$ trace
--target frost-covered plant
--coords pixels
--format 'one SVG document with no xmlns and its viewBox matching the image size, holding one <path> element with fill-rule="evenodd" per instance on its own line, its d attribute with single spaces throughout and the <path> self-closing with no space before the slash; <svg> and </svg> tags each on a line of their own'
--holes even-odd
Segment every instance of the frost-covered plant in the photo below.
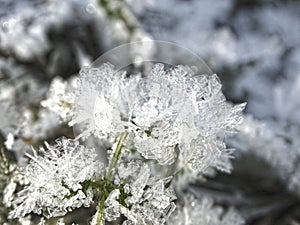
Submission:
<svg viewBox="0 0 300 225">
<path fill-rule="evenodd" d="M 207 175 L 214 169 L 230 172 L 231 168 L 232 149 L 227 149 L 224 141 L 227 135 L 235 131 L 235 127 L 242 122 L 241 112 L 246 104 L 234 105 L 227 103 L 221 89 L 221 85 L 217 75 L 197 75 L 187 66 L 179 66 L 164 68 L 163 64 L 155 64 L 152 70 L 144 73 L 129 75 L 122 71 L 116 71 L 112 64 L 104 64 L 98 68 L 83 67 L 76 88 L 71 88 L 58 81 L 58 87 L 53 86 L 47 100 L 42 102 L 43 106 L 51 108 L 66 120 L 71 116 L 69 125 L 74 126 L 79 133 L 76 139 L 58 138 L 55 145 L 45 144 L 46 148 L 41 147 L 33 156 L 27 154 L 31 161 L 22 172 L 24 182 L 23 189 L 14 196 L 10 202 L 14 209 L 9 214 L 10 218 L 23 217 L 29 213 L 42 214 L 46 217 L 63 216 L 69 211 L 83 206 L 92 207 L 92 202 L 97 201 L 97 210 L 91 223 L 96 225 L 103 224 L 107 221 L 113 221 L 128 225 L 151 224 L 156 225 L 165 224 L 172 215 L 178 201 L 174 189 L 179 190 L 178 197 L 182 194 L 176 185 L 195 179 L 200 175 Z M 92 137 L 110 144 L 104 154 L 93 148 L 78 143 Z M 227 220 L 224 216 L 222 220 L 217 213 L 212 223 L 203 219 L 207 224 L 217 224 Z M 10 185 L 5 191 L 11 195 L 17 185 Z M 231 224 L 242 224 L 239 219 Z M 99 156 L 106 155 L 108 160 L 103 159 Z M 66 109 L 62 103 L 68 102 Z M 208 211 L 212 207 L 208 204 Z"/>
<path fill-rule="evenodd" d="M 226 213 L 221 207 L 215 206 L 213 200 L 209 198 L 203 198 L 200 200 L 198 200 L 194 197 L 189 195 L 185 197 L 185 203 L 183 207 L 178 208 L 174 215 L 167 224 L 172 225 L 193 225 L 197 224 L 214 225 L 240 225 L 244 224 L 244 220 L 235 210 L 231 208 Z"/>
<path fill-rule="evenodd" d="M 265 120 L 263 121 L 257 120 L 250 116 L 246 116 L 244 121 L 240 128 L 240 132 L 236 139 L 231 140 L 232 145 L 247 153 L 253 154 L 262 159 L 270 165 L 275 173 L 291 191 L 299 195 L 300 193 L 300 169 L 299 165 L 300 155 L 299 148 L 300 150 L 300 143 L 299 138 L 300 132 L 297 126 L 280 123 L 270 120 Z"/>
<path fill-rule="evenodd" d="M 97 159 L 97 155 L 94 149 L 86 148 L 75 141 L 66 138 L 62 138 L 57 140 L 55 145 L 51 146 L 45 142 L 46 150 L 42 147 L 39 149 L 40 155 L 34 150 L 34 156 L 28 155 L 31 161 L 26 167 L 24 173 L 24 178 L 25 186 L 23 190 L 18 193 L 12 203 L 16 208 L 10 212 L 9 217 L 12 218 L 22 217 L 31 212 L 39 214 L 43 213 L 47 217 L 61 216 L 73 209 L 83 206 L 89 206 L 92 201 L 93 196 L 90 188 L 85 186 L 85 183 L 100 175 L 102 168 L 102 164 Z"/>
<path fill-rule="evenodd" d="M 277 85 L 273 87 L 271 98 L 264 101 L 260 104 L 265 106 L 259 106 L 264 112 L 263 119 L 257 119 L 251 115 L 245 116 L 245 120 L 239 128 L 240 131 L 236 138 L 231 141 L 234 146 L 247 153 L 253 154 L 259 158 L 264 160 L 267 164 L 271 166 L 275 176 L 277 176 L 286 186 L 290 190 L 298 195 L 300 194 L 300 169 L 299 165 L 300 155 L 300 144 L 299 137 L 300 133 L 299 126 L 299 114 L 300 104 L 299 97 L 300 77 L 296 76 L 294 79 L 282 79 Z"/>
<path fill-rule="evenodd" d="M 145 159 L 154 159 L 161 165 L 169 165 L 177 161 L 179 167 L 189 166 L 201 173 L 205 173 L 207 169 L 212 166 L 223 171 L 229 172 L 231 168 L 229 161 L 232 151 L 227 149 L 224 143 L 224 136 L 233 131 L 236 125 L 240 124 L 242 118 L 240 114 L 246 104 L 232 106 L 227 103 L 221 89 L 221 85 L 216 75 L 201 75 L 195 76 L 189 68 L 182 66 L 178 66 L 166 71 L 162 64 L 156 64 L 149 74 L 126 77 L 126 73 L 114 71 L 112 65 L 106 64 L 98 68 L 85 68 L 81 73 L 75 106 L 75 114 L 72 124 L 86 124 L 80 136 L 86 137 L 91 134 L 101 138 L 117 138 L 123 133 L 128 133 L 132 145 Z"/>
<path fill-rule="evenodd" d="M 122 213 L 127 219 L 123 224 L 164 224 L 175 209 L 175 204 L 173 201 L 177 198 L 171 188 L 166 188 L 166 186 L 170 181 L 171 177 L 160 179 L 151 176 L 151 171 L 149 165 L 139 162 L 132 161 L 126 164 L 122 163 L 117 169 L 117 174 L 115 184 L 120 182 L 122 189 L 116 189 L 111 192 L 105 202 L 104 216 L 108 221 L 112 221 L 119 217 Z M 123 200 L 119 200 L 123 191 L 123 196 L 127 196 Z M 120 203 L 120 201 L 124 201 L 125 206 Z M 124 184 L 124 180 L 128 180 L 129 182 Z"/>
<path fill-rule="evenodd" d="M 71 107 L 73 103 L 74 105 L 74 96 L 71 91 L 75 88 L 75 82 L 71 82 L 74 80 L 71 80 L 70 84 L 67 82 L 58 77 L 57 77 L 55 78 L 54 78 L 50 86 L 48 95 L 46 100 L 42 101 L 41 104 L 43 107 L 47 108 L 52 111 L 59 114 L 60 118 L 64 121 L 68 121 L 70 119 L 72 112 Z"/>
</svg>

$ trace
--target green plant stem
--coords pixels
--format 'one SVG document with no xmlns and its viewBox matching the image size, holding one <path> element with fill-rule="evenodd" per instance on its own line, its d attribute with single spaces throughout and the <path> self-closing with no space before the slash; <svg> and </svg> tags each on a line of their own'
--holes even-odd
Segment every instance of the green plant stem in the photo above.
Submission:
<svg viewBox="0 0 300 225">
<path fill-rule="evenodd" d="M 123 144 L 126 139 L 128 135 L 128 133 L 126 132 L 124 133 L 123 133 L 118 142 L 116 149 L 110 162 L 108 172 L 107 179 L 111 181 L 112 181 L 113 177 L 113 170 L 116 166 L 121 153 L 122 147 L 123 149 Z"/>
<path fill-rule="evenodd" d="M 90 185 L 100 189 L 101 191 L 101 195 L 98 204 L 97 211 L 95 215 L 96 220 L 95 223 L 97 225 L 104 225 L 105 223 L 103 212 L 103 211 L 105 207 L 105 201 L 111 191 L 112 187 L 112 182 L 114 174 L 114 169 L 116 168 L 118 160 L 121 154 L 121 151 L 124 145 L 123 144 L 126 139 L 128 135 L 127 131 L 123 133 L 119 139 L 118 143 L 111 160 L 110 159 L 109 168 L 107 173 L 107 177 L 104 179 L 102 185 L 101 183 L 99 184 L 92 182 L 86 185 L 90 186 Z"/>
<path fill-rule="evenodd" d="M 107 197 L 106 195 L 108 194 L 104 193 L 103 193 L 100 198 L 98 204 L 98 208 L 96 214 L 96 225 L 104 225 L 105 223 L 104 217 L 103 215 L 103 211 L 105 207 L 105 201 Z"/>
</svg>

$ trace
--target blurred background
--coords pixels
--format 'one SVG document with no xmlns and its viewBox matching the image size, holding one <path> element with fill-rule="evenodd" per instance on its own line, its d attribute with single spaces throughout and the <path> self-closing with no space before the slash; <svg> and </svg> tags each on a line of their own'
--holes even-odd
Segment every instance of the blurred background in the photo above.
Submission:
<svg viewBox="0 0 300 225">
<path fill-rule="evenodd" d="M 72 130 L 57 120 L 56 115 L 41 106 L 41 101 L 47 98 L 50 85 L 56 80 L 70 82 L 82 66 L 90 64 L 105 52 L 124 43 L 154 39 L 173 42 L 198 54 L 221 79 L 225 96 L 234 103 L 247 102 L 245 123 L 241 127 L 241 134 L 228 140 L 228 145 L 237 148 L 233 173 L 229 175 L 220 173 L 204 182 L 200 182 L 190 186 L 196 195 L 206 194 L 214 198 L 217 202 L 225 207 L 234 206 L 245 218 L 248 225 L 300 225 L 300 0 L 294 0 L 114 0 L 0 0 L 0 113 L 1 137 L 3 141 L 11 131 L 11 127 L 19 128 L 20 118 L 24 118 L 22 132 L 13 133 L 15 141 L 12 147 L 16 163 L 20 164 L 24 163 L 23 153 L 32 145 L 37 146 L 44 140 L 53 140 L 61 135 L 72 136 Z M 0 213 L 5 215 L 6 209 L 0 207 Z M 141 52 L 149 49 L 140 49 Z"/>
</svg>

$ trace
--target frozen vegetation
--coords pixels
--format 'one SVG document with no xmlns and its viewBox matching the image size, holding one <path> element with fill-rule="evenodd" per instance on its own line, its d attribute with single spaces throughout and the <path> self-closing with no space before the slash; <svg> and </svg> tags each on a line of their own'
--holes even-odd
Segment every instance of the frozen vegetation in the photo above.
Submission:
<svg viewBox="0 0 300 225">
<path fill-rule="evenodd" d="M 296 0 L 257 0 L 253 1 L 223 0 L 144 0 L 64 0 L 0 0 L 0 225 L 73 224 L 176 225 L 295 225 L 300 223 L 300 24 L 300 2 Z M 159 62 L 144 70 L 129 67 L 122 71 L 110 63 L 98 65 L 94 69 L 92 62 L 105 52 L 121 44 L 146 40 L 164 40 L 185 47 L 204 59 L 214 73 L 206 74 L 198 73 L 184 63 L 187 59 L 174 51 L 163 52 L 168 59 L 176 55 L 181 62 L 170 66 Z M 152 50 L 142 46 L 131 51 L 137 58 L 152 55 Z"/>
</svg>

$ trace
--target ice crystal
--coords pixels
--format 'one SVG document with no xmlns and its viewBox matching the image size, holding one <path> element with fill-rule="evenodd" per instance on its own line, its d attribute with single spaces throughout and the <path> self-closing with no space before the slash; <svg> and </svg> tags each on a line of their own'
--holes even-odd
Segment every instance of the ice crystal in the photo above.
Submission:
<svg viewBox="0 0 300 225">
<path fill-rule="evenodd" d="M 246 104 L 233 106 L 227 102 L 221 90 L 221 85 L 217 75 L 195 75 L 187 66 L 177 66 L 166 70 L 162 64 L 155 64 L 151 72 L 143 75 L 125 77 L 125 72 L 116 72 L 111 64 L 105 64 L 98 68 L 86 68 L 82 70 L 79 84 L 78 97 L 75 110 L 74 124 L 86 122 L 87 127 L 80 136 L 85 136 L 92 133 L 101 138 L 106 138 L 110 136 L 116 137 L 124 131 L 131 133 L 133 146 L 145 159 L 155 159 L 160 165 L 171 164 L 178 158 L 182 167 L 187 165 L 201 173 L 205 173 L 207 169 L 212 166 L 223 171 L 229 172 L 231 168 L 229 161 L 232 151 L 227 149 L 224 143 L 224 139 L 228 133 L 232 132 L 237 125 L 241 123 L 242 119 L 241 113 Z"/>
<path fill-rule="evenodd" d="M 26 185 L 23 190 L 17 193 L 16 197 L 12 202 L 15 207 L 9 214 L 10 218 L 22 217 L 31 212 L 39 214 L 43 213 L 45 217 L 60 216 L 65 214 L 71 210 L 83 206 L 88 206 L 92 201 L 92 193 L 90 189 L 83 189 L 83 182 L 91 180 L 95 176 L 100 174 L 101 170 L 101 164 L 97 160 L 97 155 L 94 149 L 85 147 L 81 145 L 76 141 L 64 138 L 57 140 L 55 145 L 50 145 L 46 143 L 46 149 L 42 147 L 40 149 L 41 156 L 35 152 L 34 156 L 28 156 L 32 159 L 25 169 L 24 174 Z"/>
<path fill-rule="evenodd" d="M 10 182 L 8 184 L 5 188 L 3 192 L 3 204 L 7 207 L 11 207 L 11 203 L 13 198 L 13 194 L 16 188 L 17 184 L 12 180 L 10 180 Z"/>
<path fill-rule="evenodd" d="M 178 147 L 179 151 L 179 159 L 183 165 L 189 164 L 193 169 L 203 173 L 207 167 L 212 166 L 224 171 L 230 171 L 230 164 L 217 162 L 223 159 L 230 157 L 224 143 L 224 138 L 228 132 L 230 132 L 242 121 L 241 112 L 246 105 L 242 104 L 233 107 L 227 103 L 221 89 L 221 85 L 216 75 L 195 75 L 188 67 L 182 66 L 177 66 L 170 69 L 166 70 L 162 64 L 156 64 L 152 70 L 140 84 L 139 94 L 141 98 L 140 102 L 134 108 L 132 114 L 133 122 L 140 128 L 134 140 L 136 149 L 146 158 L 151 159 L 155 159 L 161 164 L 171 164 L 175 161 L 176 153 L 175 149 Z"/>
<path fill-rule="evenodd" d="M 175 208 L 174 200 L 177 199 L 171 188 L 167 188 L 166 184 L 169 180 L 168 178 L 164 179 L 158 179 L 151 176 L 149 165 L 139 162 L 131 162 L 125 166 L 124 164 L 119 167 L 119 176 L 126 180 L 132 180 L 128 183 L 124 184 L 122 194 L 126 196 L 123 203 L 120 201 L 121 191 L 118 189 L 113 190 L 108 197 L 105 202 L 106 207 L 104 211 L 105 218 L 109 221 L 116 220 L 122 214 L 128 219 L 123 222 L 124 225 L 144 224 L 159 225 L 165 223 Z M 123 174 L 123 168 L 134 168 L 130 174 L 128 169 Z"/>
<path fill-rule="evenodd" d="M 62 218 L 60 219 L 56 222 L 56 225 L 65 225 L 64 219 Z M 41 218 L 39 223 L 37 224 L 40 225 L 46 225 L 46 220 L 43 218 Z M 72 225 L 77 225 L 73 223 L 72 223 Z"/>
<path fill-rule="evenodd" d="M 74 114 L 71 124 L 85 124 L 86 128 L 80 136 L 85 137 L 92 134 L 100 138 L 107 138 L 110 134 L 114 135 L 124 131 L 124 129 L 120 111 L 117 106 L 117 102 L 119 101 L 124 78 L 124 74 L 117 73 L 110 64 L 103 64 L 99 69 L 84 67 L 81 71 L 81 75 L 78 82 L 78 89 L 76 93 L 76 98 Z"/>
<path fill-rule="evenodd" d="M 72 93 L 74 86 L 71 81 L 70 83 L 69 83 L 65 81 L 65 82 L 60 78 L 54 78 L 49 89 L 49 93 L 48 94 L 47 99 L 41 102 L 41 105 L 56 113 L 61 117 L 63 121 L 67 121 L 71 119 L 70 118 L 72 114 L 72 105 L 74 104 L 74 100 L 75 96 Z"/>
<path fill-rule="evenodd" d="M 215 206 L 213 200 L 209 198 L 202 198 L 200 201 L 191 196 L 185 197 L 185 205 L 177 209 L 174 216 L 169 220 L 167 224 L 172 225 L 193 225 L 197 224 L 206 225 L 240 225 L 244 224 L 244 220 L 234 209 L 230 209 L 226 212 L 220 207 Z"/>
</svg>

